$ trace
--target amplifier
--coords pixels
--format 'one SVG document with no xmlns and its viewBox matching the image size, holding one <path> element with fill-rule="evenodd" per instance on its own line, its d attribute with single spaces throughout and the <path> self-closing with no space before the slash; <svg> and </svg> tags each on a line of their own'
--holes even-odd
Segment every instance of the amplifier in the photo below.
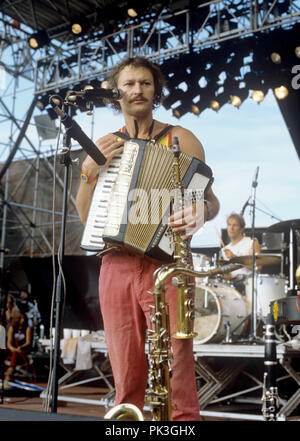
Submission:
<svg viewBox="0 0 300 441">
<path fill-rule="evenodd" d="M 275 301 L 270 302 L 270 308 L 276 324 L 300 324 L 300 295 L 295 296 L 290 296 L 279 299 Z"/>
</svg>

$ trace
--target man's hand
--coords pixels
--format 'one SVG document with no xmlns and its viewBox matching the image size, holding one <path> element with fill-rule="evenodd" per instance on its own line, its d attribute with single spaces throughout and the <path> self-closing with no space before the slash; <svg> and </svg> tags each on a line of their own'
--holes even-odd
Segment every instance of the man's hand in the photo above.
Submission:
<svg viewBox="0 0 300 441">
<path fill-rule="evenodd" d="M 225 247 L 223 251 L 225 255 L 228 259 L 234 258 L 232 257 L 236 257 L 232 252 L 230 249 L 226 248 Z"/>
<path fill-rule="evenodd" d="M 106 159 L 104 166 L 107 166 L 114 156 L 115 156 L 123 151 L 124 140 L 112 134 L 109 134 L 102 137 L 95 142 L 95 144 L 99 149 Z M 93 176 L 97 175 L 99 166 L 89 155 L 85 159 L 82 164 L 82 169 L 86 172 L 88 176 Z"/>
<path fill-rule="evenodd" d="M 204 224 L 204 210 L 205 212 L 203 200 L 191 205 L 185 209 L 177 211 L 170 216 L 168 224 L 172 229 L 174 233 L 181 233 L 183 241 L 194 235 Z"/>
</svg>

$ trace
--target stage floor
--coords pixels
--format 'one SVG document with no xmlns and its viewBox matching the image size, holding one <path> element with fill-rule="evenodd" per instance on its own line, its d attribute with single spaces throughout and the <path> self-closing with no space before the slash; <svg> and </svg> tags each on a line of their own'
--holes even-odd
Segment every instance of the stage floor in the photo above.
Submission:
<svg viewBox="0 0 300 441">
<path fill-rule="evenodd" d="M 264 351 L 263 345 L 239 345 L 233 344 L 223 345 L 208 344 L 195 347 L 195 365 L 200 406 L 201 421 L 263 421 L 262 410 L 262 387 Z M 102 348 L 93 348 L 99 350 L 100 364 L 95 364 L 89 375 L 85 376 L 85 372 L 79 372 L 77 377 L 72 377 L 72 369 L 68 374 L 60 365 L 59 376 L 61 380 L 58 393 L 58 404 L 56 412 L 52 412 L 50 403 L 47 411 L 45 402 L 47 374 L 45 355 L 35 360 L 38 376 L 36 383 L 28 381 L 27 385 L 38 386 L 39 390 L 31 392 L 10 390 L 4 391 L 4 395 L 0 401 L 0 421 L 18 421 L 21 412 L 30 412 L 29 419 L 35 421 L 42 420 L 57 416 L 68 418 L 74 417 L 96 419 L 102 420 L 113 404 L 114 390 L 111 385 L 110 371 L 103 361 Z M 282 346 L 277 349 L 277 357 L 282 361 L 289 360 L 294 355 L 297 362 L 297 375 L 289 363 L 278 378 L 280 394 L 287 400 L 287 393 L 298 395 L 291 403 L 297 403 L 285 414 L 284 421 L 300 421 L 299 387 L 300 385 L 299 353 Z M 144 411 L 144 417 L 147 422 L 152 420 L 150 409 L 146 407 Z M 104 373 L 98 367 L 104 368 Z"/>
<path fill-rule="evenodd" d="M 94 400 L 99 400 L 107 394 L 108 389 L 99 387 L 89 386 L 76 386 L 66 390 L 65 394 L 68 398 L 68 401 L 58 400 L 57 415 L 67 417 L 71 416 L 88 417 L 92 419 L 99 418 L 101 421 L 108 410 L 104 405 L 98 405 L 82 403 L 77 401 Z M 44 400 L 39 396 L 20 396 L 18 392 L 18 396 L 9 396 L 7 395 L 3 397 L 3 403 L 0 403 L 0 421 L 7 421 L 9 418 L 9 410 L 15 410 L 31 412 L 30 419 L 35 421 L 33 412 L 36 412 L 36 421 L 41 420 L 41 412 L 46 413 Z M 242 415 L 239 419 L 223 416 L 209 416 L 205 415 L 208 410 L 212 412 L 218 408 L 209 406 L 201 417 L 203 421 L 237 420 L 247 420 L 248 418 L 243 419 Z M 222 406 L 222 410 L 237 412 L 237 406 L 234 407 Z M 150 412 L 146 411 L 144 417 L 146 421 L 151 421 L 152 417 Z M 44 389 L 47 385 L 44 383 L 37 383 L 38 386 Z M 63 397 L 64 392 L 60 391 L 58 396 Z M 75 402 L 69 401 L 74 397 Z M 246 412 L 249 405 L 243 410 Z M 259 416 L 259 409 L 257 409 L 258 414 Z M 239 405 L 239 410 L 242 408 Z M 253 405 L 250 410 L 253 410 Z M 50 413 L 52 413 L 50 408 Z M 16 418 L 14 414 L 14 419 Z"/>
<path fill-rule="evenodd" d="M 71 416 L 80 418 L 84 416 L 93 420 L 98 419 L 102 421 L 108 409 L 104 405 L 88 404 L 84 401 L 99 401 L 108 393 L 108 389 L 95 386 L 91 386 L 79 385 L 59 392 L 59 397 L 67 397 L 69 401 L 58 400 L 57 410 L 55 414 L 61 418 L 68 420 Z M 43 415 L 48 418 L 48 413 L 46 412 L 44 400 L 39 396 L 29 396 L 25 394 L 22 397 L 19 392 L 17 396 L 10 396 L 8 392 L 3 398 L 3 403 L 0 403 L 0 421 L 7 421 L 11 420 L 10 415 L 11 410 L 14 421 L 18 421 L 18 415 L 21 415 L 20 411 L 24 411 L 28 420 L 27 412 L 31 421 L 36 421 L 43 420 Z M 202 411 L 200 411 L 202 421 L 262 421 L 261 410 L 261 405 L 258 401 L 256 404 L 252 403 L 237 403 L 229 405 L 224 404 L 221 406 L 208 406 Z M 144 417 L 146 421 L 151 421 L 152 417 L 150 412 L 144 411 Z M 47 387 L 46 383 L 37 383 L 36 385 L 44 389 Z M 300 417 L 289 418 L 295 421 L 300 421 Z M 13 412 L 17 410 L 17 415 Z M 49 414 L 52 413 L 50 408 Z M 75 400 L 73 403 L 72 398 Z"/>
</svg>

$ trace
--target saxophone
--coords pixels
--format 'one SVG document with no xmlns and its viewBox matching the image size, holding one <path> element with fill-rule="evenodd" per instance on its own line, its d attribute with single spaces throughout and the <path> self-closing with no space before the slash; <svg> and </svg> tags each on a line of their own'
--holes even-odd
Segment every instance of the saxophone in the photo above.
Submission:
<svg viewBox="0 0 300 441">
<path fill-rule="evenodd" d="M 147 391 L 148 401 L 152 409 L 152 413 L 154 421 L 172 421 L 171 387 L 170 382 L 172 372 L 171 368 L 172 352 L 170 333 L 169 306 L 165 301 L 166 284 L 172 277 L 172 283 L 177 286 L 178 312 L 177 316 L 178 322 L 175 338 L 185 339 L 194 337 L 193 328 L 193 291 L 194 283 L 190 280 L 196 277 L 211 277 L 218 274 L 223 274 L 242 267 L 240 264 L 229 264 L 217 267 L 209 271 L 201 272 L 194 270 L 191 261 L 190 243 L 182 240 L 180 234 L 175 234 L 174 240 L 175 246 L 175 257 L 174 262 L 159 267 L 154 273 L 154 289 L 151 293 L 154 297 L 154 305 L 150 311 L 150 327 L 148 331 L 149 351 L 149 376 L 148 381 L 149 387 Z M 174 153 L 173 172 L 174 188 L 180 191 L 179 198 L 183 206 L 183 188 L 180 180 L 179 163 L 179 147 L 177 138 L 174 138 Z"/>
<path fill-rule="evenodd" d="M 111 409 L 105 414 L 104 419 L 109 420 L 116 420 L 137 421 L 143 421 L 144 419 L 142 413 L 138 407 L 132 404 L 128 403 L 122 403 L 120 404 L 115 406 Z"/>
<path fill-rule="evenodd" d="M 189 253 L 189 244 L 181 240 L 180 234 L 173 232 L 174 246 L 174 263 L 162 266 L 154 274 L 154 279 L 157 278 L 154 287 L 153 295 L 154 297 L 154 305 L 150 311 L 150 322 L 152 327 L 148 330 L 149 352 L 149 389 L 148 394 L 152 411 L 153 419 L 157 421 L 172 421 L 171 391 L 170 380 L 172 373 L 170 365 L 172 358 L 172 352 L 170 334 L 169 305 L 165 302 L 166 283 L 169 278 L 168 274 L 168 270 L 177 266 L 182 265 L 191 269 L 191 253 Z M 172 281 L 173 285 L 177 287 L 178 299 L 178 312 L 177 323 L 181 324 L 173 337 L 180 338 L 190 338 L 196 335 L 192 332 L 191 323 L 191 318 L 193 318 L 193 301 L 194 285 L 188 276 L 178 273 L 177 277 L 173 277 Z M 177 201 L 177 209 L 182 209 L 184 204 L 184 189 L 181 181 L 179 161 L 180 150 L 179 149 L 178 138 L 174 138 L 173 147 L 174 158 L 173 163 L 173 188 L 175 191 L 175 201 Z M 160 274 L 166 270 L 168 276 L 162 280 Z"/>
<path fill-rule="evenodd" d="M 148 382 L 149 386 L 147 394 L 152 411 L 153 421 L 172 421 L 171 394 L 170 380 L 172 373 L 170 365 L 172 358 L 169 322 L 169 306 L 165 300 L 165 295 L 166 289 L 165 284 L 159 284 L 155 283 L 154 289 L 152 293 L 154 297 L 154 304 L 150 310 L 150 327 L 148 330 L 149 354 L 149 369 Z M 154 278 L 159 274 L 161 267 L 154 273 Z"/>
<path fill-rule="evenodd" d="M 174 338 L 181 339 L 187 339 L 195 337 L 197 334 L 193 330 L 193 326 L 195 314 L 194 309 L 194 302 L 195 282 L 194 278 L 182 273 L 172 279 L 172 284 L 177 287 L 177 330 L 173 336 Z M 184 188 L 181 181 L 179 160 L 180 152 L 178 138 L 174 136 L 173 147 L 174 158 L 173 165 L 173 185 L 175 192 L 175 211 L 183 210 L 184 208 L 185 199 Z M 193 268 L 190 243 L 190 239 L 183 241 L 180 233 L 173 232 L 174 246 L 174 259 L 176 266 L 182 266 L 191 269 Z"/>
<path fill-rule="evenodd" d="M 150 319 L 151 325 L 155 327 L 148 330 L 149 350 L 149 386 L 147 393 L 149 399 L 149 403 L 152 408 L 152 413 L 154 421 L 172 421 L 171 387 L 170 382 L 172 372 L 170 365 L 172 358 L 172 351 L 170 337 L 170 330 L 168 309 L 168 305 L 165 301 L 166 284 L 171 277 L 178 277 L 183 274 L 192 277 L 211 277 L 233 271 L 242 267 L 242 265 L 231 263 L 223 266 L 219 266 L 211 270 L 202 272 L 183 266 L 177 266 L 175 262 L 161 266 L 154 272 L 154 289 L 152 293 L 155 299 L 155 303 Z"/>
</svg>

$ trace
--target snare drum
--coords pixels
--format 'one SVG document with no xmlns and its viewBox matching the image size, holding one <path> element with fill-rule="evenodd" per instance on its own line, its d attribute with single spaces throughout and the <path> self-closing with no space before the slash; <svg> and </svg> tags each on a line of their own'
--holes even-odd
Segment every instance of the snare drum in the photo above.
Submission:
<svg viewBox="0 0 300 441">
<path fill-rule="evenodd" d="M 268 313 L 270 313 L 270 302 L 274 301 L 287 296 L 287 281 L 285 277 L 280 275 L 257 274 L 256 279 L 256 288 L 257 292 L 256 303 L 257 306 L 256 310 L 257 316 L 261 319 L 266 318 Z M 248 305 L 251 310 L 252 308 L 252 292 L 253 276 L 247 278 L 245 292 Z"/>
<path fill-rule="evenodd" d="M 217 343 L 225 340 L 227 336 L 241 336 L 246 332 L 248 310 L 247 303 L 244 297 L 230 285 L 218 281 L 212 282 L 214 283 L 198 285 L 195 290 L 195 310 L 194 331 L 198 334 L 194 339 L 195 343 Z"/>
</svg>

